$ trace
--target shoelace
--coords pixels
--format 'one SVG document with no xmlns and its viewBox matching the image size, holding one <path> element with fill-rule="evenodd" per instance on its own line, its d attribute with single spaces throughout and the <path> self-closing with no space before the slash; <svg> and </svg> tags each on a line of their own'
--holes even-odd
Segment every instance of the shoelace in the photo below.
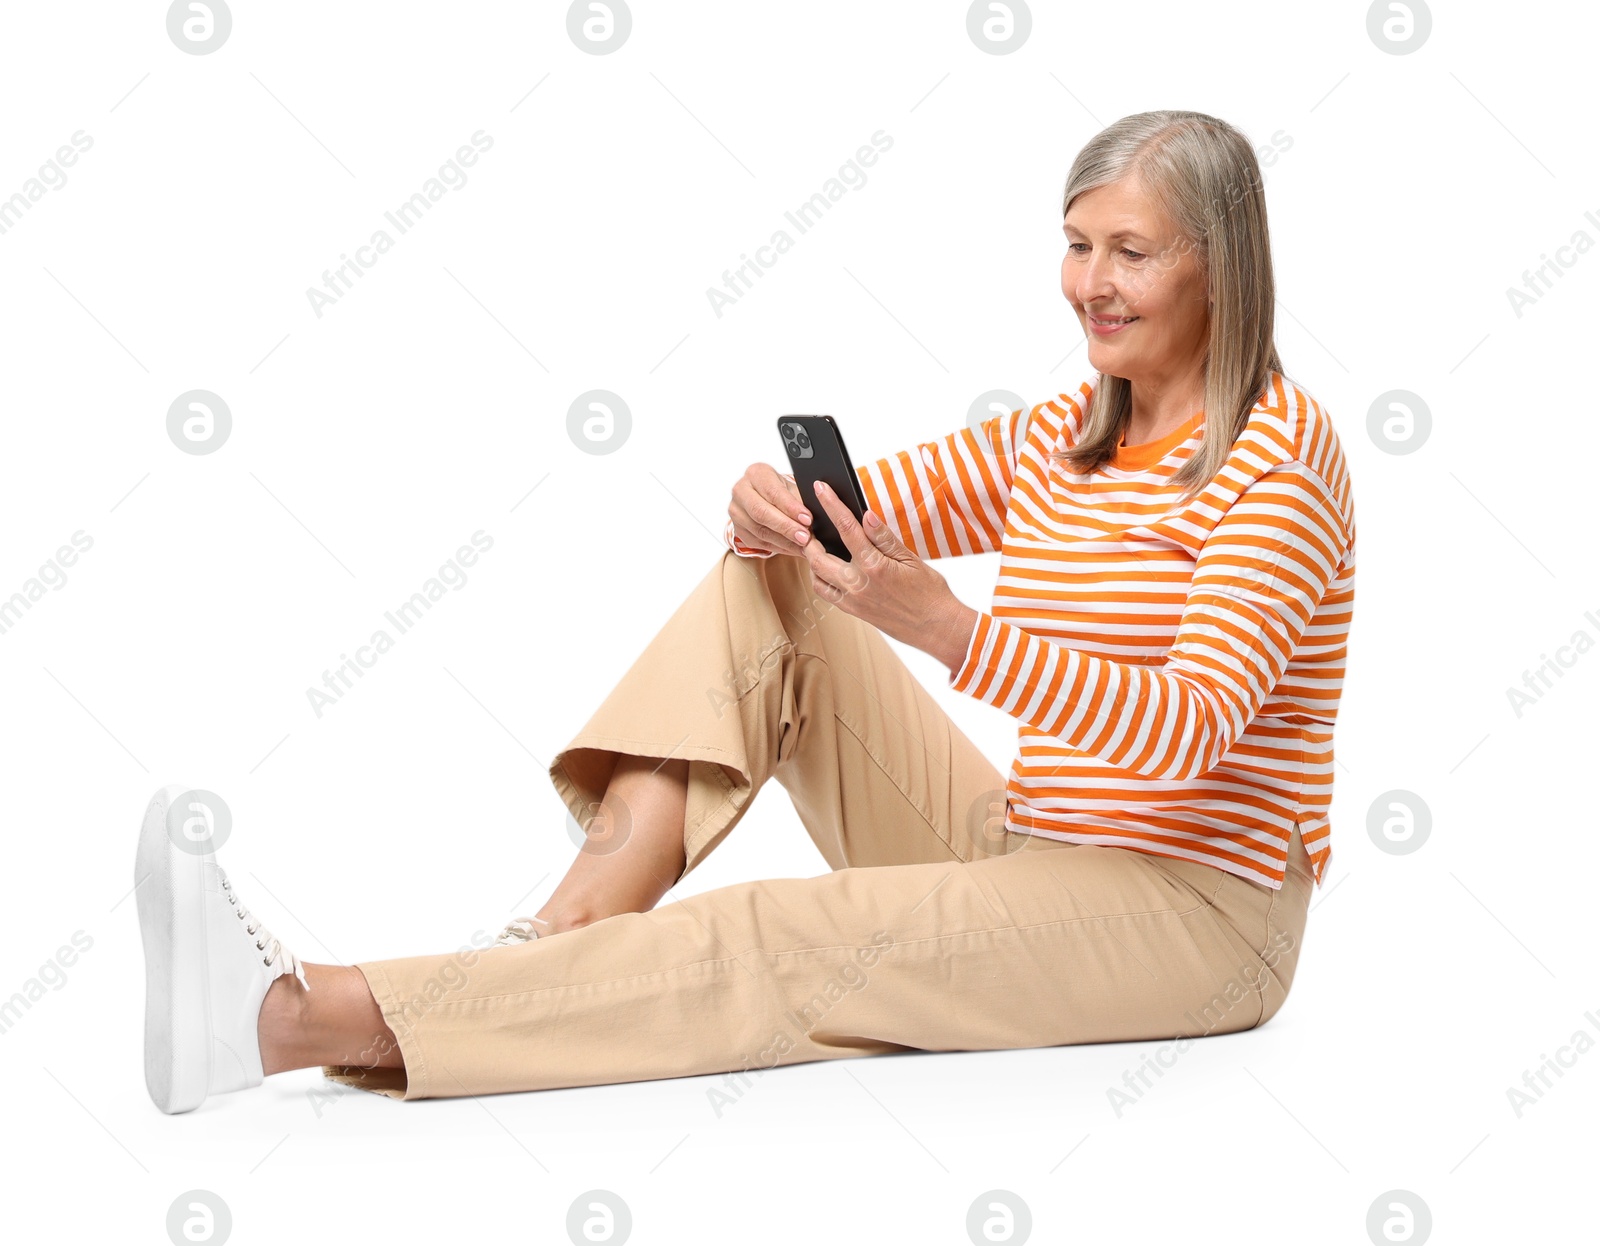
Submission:
<svg viewBox="0 0 1600 1246">
<path fill-rule="evenodd" d="M 257 950 L 263 952 L 263 965 L 269 968 L 277 967 L 279 976 L 292 973 L 305 989 L 310 990 L 301 961 L 275 937 L 270 932 L 249 910 L 240 904 L 224 871 L 219 868 L 218 875 L 229 904 L 234 906 L 236 915 L 245 925 L 246 933 L 254 939 Z"/>
<path fill-rule="evenodd" d="M 533 929 L 533 923 L 549 924 L 538 917 L 521 917 L 509 922 L 495 942 L 495 946 L 506 946 L 527 942 L 539 937 L 539 932 Z"/>
</svg>

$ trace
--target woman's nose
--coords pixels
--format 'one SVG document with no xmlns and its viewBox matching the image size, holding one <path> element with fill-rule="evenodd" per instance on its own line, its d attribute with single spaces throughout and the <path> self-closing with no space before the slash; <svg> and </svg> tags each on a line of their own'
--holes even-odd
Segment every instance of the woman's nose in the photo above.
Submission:
<svg viewBox="0 0 1600 1246">
<path fill-rule="evenodd" d="M 1098 304 L 1108 301 L 1113 291 L 1109 266 L 1100 256 L 1092 254 L 1085 262 L 1078 266 L 1075 278 L 1074 292 L 1080 304 Z"/>
</svg>

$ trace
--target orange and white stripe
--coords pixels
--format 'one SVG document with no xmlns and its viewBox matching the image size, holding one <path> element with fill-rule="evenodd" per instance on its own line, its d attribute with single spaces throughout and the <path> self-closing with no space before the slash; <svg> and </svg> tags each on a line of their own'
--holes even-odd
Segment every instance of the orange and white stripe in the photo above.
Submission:
<svg viewBox="0 0 1600 1246">
<path fill-rule="evenodd" d="M 981 613 L 950 685 L 1018 718 L 1018 747 L 1007 782 L 1007 825 L 1014 830 L 1076 842 L 1111 845 L 1207 863 L 1277 889 L 1283 884 L 1290 831 L 1297 822 L 1319 887 L 1330 860 L 1328 811 L 1333 781 L 1333 736 L 1353 607 L 1355 522 L 1349 474 L 1331 418 L 1305 391 L 1275 372 L 1222 470 L 1186 505 L 1168 480 L 1201 443 L 1203 412 L 1155 442 L 1119 449 L 1111 464 L 1090 476 L 1071 472 L 1049 452 L 1074 444 L 1098 373 L 1069 394 L 857 467 L 868 503 L 921 558 L 999 552 L 1000 569 L 990 611 Z M 730 520 L 724 539 L 741 556 L 770 556 L 734 538 Z"/>
</svg>

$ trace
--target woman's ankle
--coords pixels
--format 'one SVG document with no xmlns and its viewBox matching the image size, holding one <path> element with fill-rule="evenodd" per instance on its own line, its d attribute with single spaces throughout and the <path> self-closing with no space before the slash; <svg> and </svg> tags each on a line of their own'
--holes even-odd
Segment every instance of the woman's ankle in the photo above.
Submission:
<svg viewBox="0 0 1600 1246">
<path fill-rule="evenodd" d="M 396 1037 L 385 1021 L 360 969 L 354 966 L 305 965 L 310 990 L 303 988 L 293 977 L 280 977 L 270 985 L 259 1015 L 257 1029 L 264 1075 L 304 1068 L 332 1065 L 359 1067 L 404 1067 Z"/>
<path fill-rule="evenodd" d="M 272 982 L 262 1003 L 257 1025 L 260 1054 L 264 1076 L 305 1066 L 295 1062 L 295 1052 L 306 1021 L 306 992 L 292 976 L 282 976 Z M 308 981 L 311 967 L 307 965 Z"/>
</svg>

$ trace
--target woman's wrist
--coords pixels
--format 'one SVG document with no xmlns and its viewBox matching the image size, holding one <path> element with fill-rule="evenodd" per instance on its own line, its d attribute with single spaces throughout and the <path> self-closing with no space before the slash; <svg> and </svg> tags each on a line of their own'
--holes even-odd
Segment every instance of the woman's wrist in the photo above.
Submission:
<svg viewBox="0 0 1600 1246">
<path fill-rule="evenodd" d="M 944 638 L 940 646 L 934 651 L 934 655 L 947 666 L 952 678 L 964 663 L 972 635 L 979 619 L 979 612 L 956 599 L 952 599 L 953 605 L 944 632 Z"/>
</svg>

